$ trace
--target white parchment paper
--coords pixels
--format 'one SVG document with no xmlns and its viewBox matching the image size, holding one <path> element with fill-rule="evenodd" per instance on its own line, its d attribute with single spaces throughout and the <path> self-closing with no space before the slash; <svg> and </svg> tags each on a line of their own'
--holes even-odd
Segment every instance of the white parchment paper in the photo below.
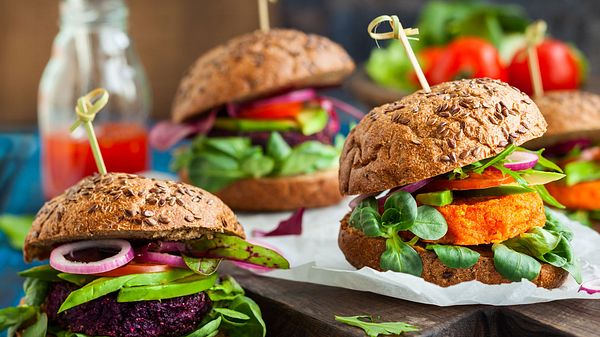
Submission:
<svg viewBox="0 0 600 337">
<path fill-rule="evenodd" d="M 466 282 L 445 288 L 432 284 L 412 275 L 393 272 L 381 272 L 368 268 L 357 270 L 346 261 L 337 244 L 339 221 L 349 210 L 347 200 L 336 206 L 327 208 L 305 211 L 302 236 L 287 236 L 256 238 L 251 237 L 253 229 L 271 230 L 279 221 L 289 216 L 289 213 L 255 214 L 238 214 L 240 222 L 244 225 L 250 240 L 276 248 L 291 262 L 292 268 L 288 270 L 276 270 L 260 274 L 265 276 L 297 281 L 314 283 L 371 292 L 416 302 L 441 306 L 473 304 L 512 305 L 545 302 L 563 299 L 600 299 L 600 294 L 590 295 L 584 292 L 578 292 L 579 286 L 571 276 L 561 288 L 550 290 L 538 287 L 526 280 L 509 284 L 487 285 L 476 281 Z M 559 214 L 574 232 L 573 246 L 575 253 L 581 260 L 583 280 L 586 281 L 600 278 L 600 234 Z"/>
</svg>

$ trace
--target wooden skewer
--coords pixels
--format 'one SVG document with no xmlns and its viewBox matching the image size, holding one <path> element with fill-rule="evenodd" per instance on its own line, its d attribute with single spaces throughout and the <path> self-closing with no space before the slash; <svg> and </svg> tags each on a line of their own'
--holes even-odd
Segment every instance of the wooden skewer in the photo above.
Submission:
<svg viewBox="0 0 600 337">
<path fill-rule="evenodd" d="M 268 4 L 270 2 L 275 4 L 276 0 L 258 0 L 259 20 L 260 25 L 260 29 L 264 32 L 268 32 L 270 29 L 269 9 Z"/>
<path fill-rule="evenodd" d="M 546 22 L 540 20 L 535 22 L 528 26 L 525 33 L 527 41 L 527 52 L 528 64 L 534 95 L 534 97 L 538 98 L 544 95 L 543 83 L 539 64 L 539 60 L 537 52 L 537 47 L 544 39 L 547 28 Z"/>
</svg>

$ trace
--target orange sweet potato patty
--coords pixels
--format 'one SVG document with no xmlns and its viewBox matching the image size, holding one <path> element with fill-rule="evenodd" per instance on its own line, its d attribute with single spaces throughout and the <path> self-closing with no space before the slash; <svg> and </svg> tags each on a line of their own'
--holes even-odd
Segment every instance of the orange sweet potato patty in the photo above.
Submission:
<svg viewBox="0 0 600 337">
<path fill-rule="evenodd" d="M 600 210 L 600 181 L 592 181 L 590 182 L 584 182 L 576 184 L 572 186 L 567 186 L 560 182 L 556 182 L 548 184 L 546 186 L 551 195 L 555 197 L 559 202 L 568 208 L 574 209 L 591 210 Z"/>
<path fill-rule="evenodd" d="M 536 226 L 544 227 L 546 219 L 542 199 L 537 193 L 532 192 L 505 196 L 468 198 L 456 198 L 452 204 L 436 208 L 446 219 L 448 226 L 448 231 L 446 235 L 436 242 L 455 245 L 474 245 L 501 242 L 519 235 Z"/>
</svg>

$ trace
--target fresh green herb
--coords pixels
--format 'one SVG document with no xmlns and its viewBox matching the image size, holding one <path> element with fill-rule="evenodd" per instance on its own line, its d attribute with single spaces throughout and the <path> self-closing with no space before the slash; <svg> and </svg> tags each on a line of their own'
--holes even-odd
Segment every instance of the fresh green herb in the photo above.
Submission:
<svg viewBox="0 0 600 337">
<path fill-rule="evenodd" d="M 236 298 L 244 295 L 244 290 L 237 282 L 234 278 L 230 276 L 225 276 L 222 280 L 207 291 L 207 293 L 212 301 L 231 301 Z"/>
<path fill-rule="evenodd" d="M 218 316 L 218 317 L 201 326 L 201 328 L 185 336 L 186 337 L 205 337 L 214 336 L 218 333 L 218 329 L 221 324 L 222 320 L 221 316 Z"/>
<path fill-rule="evenodd" d="M 259 336 L 264 337 L 266 334 L 266 326 L 262 318 L 262 315 L 259 306 L 250 298 L 243 296 L 239 296 L 232 301 L 227 305 L 228 309 L 244 315 L 250 319 L 242 320 L 221 316 L 223 320 L 221 326 L 228 336 L 233 337 L 254 337 Z"/>
<path fill-rule="evenodd" d="M 494 254 L 494 264 L 497 271 L 508 280 L 517 282 L 522 280 L 524 278 L 529 280 L 533 280 L 539 275 L 541 268 L 541 264 L 534 258 L 522 253 L 512 250 L 503 244 L 495 243 L 492 247 Z"/>
<path fill-rule="evenodd" d="M 3 331 L 7 329 L 11 328 L 16 331 L 23 323 L 28 321 L 36 315 L 38 311 L 35 307 L 27 306 L 22 306 L 18 307 L 12 307 L 0 309 L 0 331 Z"/>
<path fill-rule="evenodd" d="M 48 326 L 48 318 L 45 312 L 38 314 L 37 321 L 28 327 L 24 330 L 22 336 L 25 337 L 46 337 L 46 334 Z"/>
<path fill-rule="evenodd" d="M 380 258 L 380 265 L 383 270 L 390 270 L 410 274 L 417 276 L 421 276 L 423 269 L 422 261 L 420 255 L 408 244 L 402 241 L 396 232 L 389 233 L 389 237 L 386 241 L 386 249 Z"/>
<path fill-rule="evenodd" d="M 517 148 L 515 145 L 511 144 L 505 148 L 502 152 L 490 158 L 482 160 L 478 162 L 467 166 L 466 169 L 468 171 L 472 171 L 478 174 L 482 174 L 484 170 L 497 164 L 501 164 L 505 161 L 507 157 L 511 155 Z"/>
<path fill-rule="evenodd" d="M 217 258 L 222 258 L 245 262 L 270 268 L 278 268 L 285 269 L 289 268 L 289 262 L 283 256 L 271 249 L 252 244 L 240 238 L 234 236 L 222 234 L 216 234 L 213 239 L 204 238 L 191 241 L 188 244 L 194 253 L 203 256 Z"/>
<path fill-rule="evenodd" d="M 187 256 L 183 256 L 184 261 L 189 268 L 196 273 L 203 275 L 211 275 L 216 272 L 220 263 L 223 260 L 219 258 L 196 258 Z"/>
<path fill-rule="evenodd" d="M 593 161 L 575 161 L 565 165 L 565 169 L 566 177 L 565 182 L 568 186 L 572 186 L 579 183 L 584 182 L 591 181 L 600 180 L 600 163 Z"/>
<path fill-rule="evenodd" d="M 299 175 L 336 167 L 341 149 L 337 147 L 321 143 L 317 141 L 307 141 L 291 149 L 279 134 L 274 131 L 269 138 L 265 151 L 259 146 L 252 145 L 250 138 L 239 137 L 209 138 L 201 136 L 196 138 L 188 149 L 176 155 L 173 165 L 176 170 L 187 169 L 190 179 L 194 184 L 212 192 L 220 190 L 240 179 Z"/>
<path fill-rule="evenodd" d="M 426 249 L 434 251 L 442 263 L 446 266 L 450 268 L 469 268 L 476 264 L 479 259 L 480 255 L 479 253 L 470 249 L 466 247 L 460 246 L 443 245 L 435 244 L 427 245 Z"/>
<path fill-rule="evenodd" d="M 213 275 L 206 277 L 198 275 L 190 277 L 180 281 L 163 285 L 155 285 L 128 287 L 124 287 L 120 289 L 117 299 L 118 302 L 131 302 L 142 301 L 159 300 L 179 297 L 191 295 L 211 288 L 216 282 L 217 275 L 213 273 Z"/>
<path fill-rule="evenodd" d="M 350 316 L 346 317 L 340 316 L 335 316 L 335 320 L 344 324 L 360 328 L 364 330 L 368 337 L 376 337 L 380 335 L 387 335 L 394 334 L 398 335 L 407 332 L 415 332 L 420 330 L 419 328 L 413 325 L 402 322 L 377 322 L 371 316 L 363 315 L 358 316 Z"/>
<path fill-rule="evenodd" d="M 443 191 L 418 194 L 415 197 L 418 202 L 425 205 L 436 206 L 440 207 L 448 205 L 453 202 L 453 196 L 452 191 L 448 190 Z"/>
<path fill-rule="evenodd" d="M 242 320 L 249 320 L 250 318 L 249 316 L 240 312 L 233 310 L 225 308 L 215 308 L 214 311 L 220 314 L 224 317 Z"/>
<path fill-rule="evenodd" d="M 418 207 L 418 214 L 413 224 L 409 229 L 414 234 L 418 237 L 425 240 L 437 240 L 444 236 L 448 229 L 446 221 L 442 214 L 433 207 L 425 205 Z"/>
<path fill-rule="evenodd" d="M 549 205 L 558 208 L 563 209 L 566 207 L 559 202 L 549 193 L 544 185 L 535 185 L 533 187 L 540 196 L 545 203 Z"/>
<path fill-rule="evenodd" d="M 65 273 L 61 273 L 57 275 L 61 279 L 79 286 L 84 286 L 84 285 L 89 283 L 98 278 L 97 276 L 89 275 L 71 274 Z"/>
<path fill-rule="evenodd" d="M 57 276 L 61 273 L 54 269 L 49 265 L 43 265 L 41 266 L 37 266 L 21 272 L 19 272 L 19 276 L 25 277 L 34 278 L 50 282 L 59 282 L 63 280 Z"/>
<path fill-rule="evenodd" d="M 39 306 L 43 304 L 45 300 L 49 285 L 50 284 L 46 281 L 34 278 L 26 278 L 24 282 L 23 287 L 25 295 L 25 304 L 28 306 Z"/>
<path fill-rule="evenodd" d="M 0 230 L 5 234 L 8 239 L 10 245 L 14 248 L 19 250 L 23 248 L 24 242 L 27 235 L 32 224 L 34 217 L 29 215 L 23 216 L 19 216 L 6 214 L 0 216 Z"/>
</svg>

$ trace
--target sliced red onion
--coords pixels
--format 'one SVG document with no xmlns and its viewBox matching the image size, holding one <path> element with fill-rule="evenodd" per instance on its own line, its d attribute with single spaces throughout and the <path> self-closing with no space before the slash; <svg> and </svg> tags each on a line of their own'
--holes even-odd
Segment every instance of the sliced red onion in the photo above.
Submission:
<svg viewBox="0 0 600 337">
<path fill-rule="evenodd" d="M 600 279 L 596 279 L 594 280 L 588 281 L 583 283 L 580 287 L 579 292 L 584 291 L 590 294 L 600 293 Z"/>
<path fill-rule="evenodd" d="M 239 112 L 239 106 L 233 103 L 227 103 L 226 105 L 226 109 L 228 116 L 232 118 L 236 118 L 238 116 Z"/>
<path fill-rule="evenodd" d="M 311 88 L 307 89 L 304 89 L 292 91 L 285 93 L 281 95 L 271 97 L 259 100 L 253 101 L 245 105 L 244 107 L 259 107 L 272 104 L 287 103 L 300 102 L 304 102 L 312 100 L 317 97 L 316 90 Z"/>
<path fill-rule="evenodd" d="M 504 164 L 505 167 L 510 169 L 513 171 L 519 171 L 529 169 L 534 167 L 538 163 L 538 158 L 537 154 L 527 152 L 523 151 L 515 151 L 506 158 L 508 160 Z"/>
<path fill-rule="evenodd" d="M 188 268 L 184 261 L 182 257 L 166 253 L 152 252 L 148 251 L 147 248 L 142 248 L 136 255 L 136 261 L 140 262 L 153 263 L 167 265 L 172 267 L 181 268 Z"/>
<path fill-rule="evenodd" d="M 427 185 L 430 181 L 431 183 L 432 178 L 428 178 L 414 183 L 409 184 L 399 188 L 391 190 L 389 194 L 390 194 L 397 190 L 401 190 L 409 193 L 413 193 Z"/>
<path fill-rule="evenodd" d="M 269 232 L 260 230 L 255 230 L 252 232 L 253 236 L 258 237 L 276 236 L 287 235 L 302 235 L 302 229 L 303 215 L 306 208 L 300 208 L 293 213 L 289 218 L 281 221 L 276 228 Z"/>
<path fill-rule="evenodd" d="M 361 120 L 364 116 L 365 114 L 363 112 L 351 105 L 335 98 L 326 96 L 322 96 L 322 99 L 330 100 L 334 107 L 342 111 L 358 120 Z"/>
<path fill-rule="evenodd" d="M 591 140 L 586 138 L 582 138 L 580 139 L 575 139 L 559 143 L 546 149 L 545 154 L 552 156 L 559 157 L 565 155 L 578 146 L 581 150 L 589 147 L 593 144 Z"/>
<path fill-rule="evenodd" d="M 349 206 L 352 209 L 356 208 L 363 200 L 376 195 L 380 193 L 378 192 L 374 193 L 368 194 L 362 194 L 357 196 L 350 201 Z"/>
<path fill-rule="evenodd" d="M 64 244 L 52 250 L 50 257 L 50 265 L 55 269 L 62 272 L 74 274 L 96 274 L 110 271 L 123 266 L 130 262 L 134 257 L 134 252 L 129 242 L 125 240 L 90 240 Z M 118 254 L 98 261 L 90 262 L 83 262 L 71 261 L 65 258 L 66 255 L 72 255 L 72 253 L 89 248 L 109 248 L 118 250 Z"/>
<path fill-rule="evenodd" d="M 337 134 L 340 130 L 340 123 L 339 118 L 334 107 L 333 103 L 329 100 L 322 98 L 319 103 L 323 109 L 327 111 L 329 116 L 329 120 L 326 128 L 327 133 L 333 135 Z"/>
<path fill-rule="evenodd" d="M 152 147 L 162 151 L 165 151 L 187 137 L 197 134 L 203 134 L 208 132 L 214 124 L 218 110 L 215 109 L 198 120 L 194 122 L 184 124 L 180 124 L 167 121 L 157 123 L 151 130 L 149 134 L 149 142 Z"/>
</svg>

